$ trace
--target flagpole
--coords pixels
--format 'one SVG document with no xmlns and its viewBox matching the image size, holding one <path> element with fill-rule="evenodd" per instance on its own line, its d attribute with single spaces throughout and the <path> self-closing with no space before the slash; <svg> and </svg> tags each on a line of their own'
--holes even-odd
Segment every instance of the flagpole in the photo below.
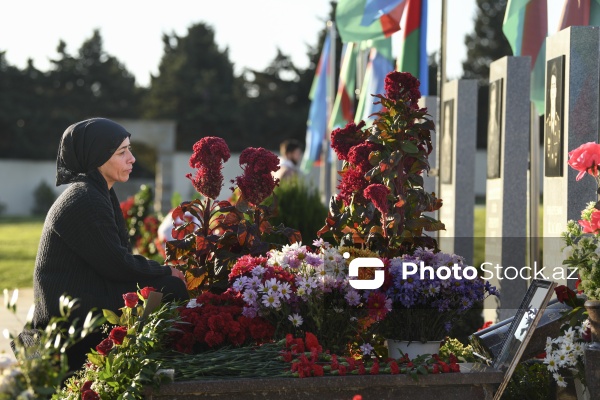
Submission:
<svg viewBox="0 0 600 400">
<path fill-rule="evenodd" d="M 438 83 L 438 121 L 442 122 L 443 92 L 443 87 L 446 80 L 446 36 L 446 25 L 447 0 L 441 0 L 441 26 L 440 49 L 440 58 L 437 76 L 438 80 L 437 85 Z M 439 196 L 441 191 L 441 180 L 439 177 L 441 176 L 440 163 L 439 157 L 441 157 L 441 153 L 438 149 L 437 154 L 438 159 L 436 160 L 437 172 L 437 196 Z M 440 125 L 436 128 L 438 139 L 440 136 Z M 439 148 L 439 141 L 438 146 Z"/>
<path fill-rule="evenodd" d="M 335 76 L 336 36 L 335 25 L 333 21 L 327 21 L 327 31 L 330 41 L 330 48 L 329 59 L 325 68 L 325 75 L 327 91 L 326 101 L 327 113 L 326 121 L 331 120 L 331 112 L 333 105 L 335 93 L 335 79 L 332 78 Z M 327 131 L 324 135 L 321 154 L 322 158 L 322 162 L 320 178 L 320 185 L 322 189 L 323 199 L 324 204 L 328 206 L 332 194 L 331 177 L 332 164 L 330 156 L 330 128 L 329 123 L 326 126 Z"/>
</svg>

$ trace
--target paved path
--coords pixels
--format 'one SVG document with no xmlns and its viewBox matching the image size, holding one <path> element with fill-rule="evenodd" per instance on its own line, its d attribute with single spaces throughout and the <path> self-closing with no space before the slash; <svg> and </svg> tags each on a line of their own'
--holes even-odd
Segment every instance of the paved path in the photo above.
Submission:
<svg viewBox="0 0 600 400">
<path fill-rule="evenodd" d="M 4 337 L 5 330 L 14 335 L 17 335 L 22 329 L 26 322 L 26 318 L 30 308 L 33 303 L 33 289 L 31 288 L 18 289 L 18 297 L 16 314 L 14 314 L 5 307 L 3 299 L 0 305 L 0 354 L 3 353 L 14 358 L 14 356 L 10 347 L 10 340 Z M 9 290 L 9 297 L 12 296 L 12 290 Z"/>
</svg>

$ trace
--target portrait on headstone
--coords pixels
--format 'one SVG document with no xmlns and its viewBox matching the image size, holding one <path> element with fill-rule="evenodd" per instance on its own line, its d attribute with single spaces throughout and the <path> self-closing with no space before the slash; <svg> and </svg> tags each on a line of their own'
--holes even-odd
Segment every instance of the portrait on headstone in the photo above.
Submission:
<svg viewBox="0 0 600 400">
<path fill-rule="evenodd" d="M 502 110 L 502 79 L 500 79 L 490 83 L 489 88 L 489 107 L 487 139 L 487 179 L 500 178 L 501 160 L 501 132 Z"/>
<path fill-rule="evenodd" d="M 440 175 L 441 183 L 446 184 L 452 184 L 453 138 L 453 112 L 454 100 L 450 100 L 445 102 L 444 101 L 443 114 L 443 126 L 441 134 L 442 134 L 440 149 Z"/>
<path fill-rule="evenodd" d="M 550 177 L 559 177 L 563 176 L 563 129 L 562 125 L 563 121 L 563 89 L 564 85 L 563 74 L 564 55 L 547 61 L 546 96 L 545 135 L 544 147 L 545 159 L 545 176 Z"/>
</svg>

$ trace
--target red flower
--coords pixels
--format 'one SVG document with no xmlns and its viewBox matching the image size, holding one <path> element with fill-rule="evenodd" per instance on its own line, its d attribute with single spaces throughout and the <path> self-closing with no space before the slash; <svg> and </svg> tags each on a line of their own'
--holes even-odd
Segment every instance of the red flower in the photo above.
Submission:
<svg viewBox="0 0 600 400">
<path fill-rule="evenodd" d="M 353 396 L 352 400 L 363 400 L 362 396 L 359 394 L 357 394 Z"/>
<path fill-rule="evenodd" d="M 122 295 L 123 298 L 125 302 L 125 306 L 129 308 L 133 308 L 137 306 L 139 299 L 138 294 L 134 292 L 130 292 Z"/>
<path fill-rule="evenodd" d="M 324 370 L 322 366 L 317 364 L 313 364 L 311 365 L 313 376 L 319 377 L 317 376 L 323 376 L 324 374 Z"/>
<path fill-rule="evenodd" d="M 315 348 L 318 352 L 322 352 L 322 348 L 319 344 L 317 337 L 313 334 L 309 332 L 306 332 L 305 336 L 305 340 L 306 348 L 310 351 L 314 350 Z"/>
<path fill-rule="evenodd" d="M 391 374 L 399 374 L 400 370 L 399 369 L 398 363 L 397 365 L 396 361 L 391 361 L 389 364 L 391 372 Z"/>
<path fill-rule="evenodd" d="M 493 325 L 493 321 L 487 321 L 477 330 L 480 331 L 486 329 Z"/>
<path fill-rule="evenodd" d="M 582 145 L 568 153 L 569 157 L 568 164 L 577 171 L 580 171 L 576 178 L 578 182 L 587 173 L 595 177 L 598 176 L 598 166 L 600 163 L 600 144 L 589 142 Z"/>
<path fill-rule="evenodd" d="M 123 341 L 127 334 L 127 328 L 123 326 L 117 326 L 110 331 L 109 337 L 115 344 L 120 345 L 124 342 Z"/>
<path fill-rule="evenodd" d="M 340 376 L 345 376 L 347 372 L 347 367 L 344 365 L 338 365 L 337 369 L 339 373 Z"/>
<path fill-rule="evenodd" d="M 348 161 L 356 166 L 363 175 L 373 168 L 373 165 L 370 163 L 369 158 L 370 154 L 374 151 L 380 150 L 382 146 L 378 144 L 370 142 L 364 142 L 357 145 L 353 146 L 350 150 L 348 154 Z"/>
<path fill-rule="evenodd" d="M 271 174 L 279 169 L 279 158 L 271 152 L 263 148 L 256 148 L 251 147 L 241 151 L 239 162 L 242 167 L 244 172 L 242 176 L 238 176 L 235 181 L 240 189 L 244 198 L 251 204 L 256 206 L 263 202 L 265 199 L 271 195 L 275 187 L 279 184 L 279 179 L 274 178 Z"/>
<path fill-rule="evenodd" d="M 440 372 L 440 368 L 438 364 L 434 364 L 432 367 L 431 373 L 434 374 L 439 374 Z"/>
<path fill-rule="evenodd" d="M 252 271 L 256 266 L 266 266 L 267 258 L 265 257 L 254 257 L 250 255 L 245 255 L 239 258 L 238 258 L 230 273 L 228 277 L 231 283 L 236 277 Z"/>
<path fill-rule="evenodd" d="M 354 194 L 354 202 L 364 203 L 365 201 L 363 194 L 364 189 L 369 185 L 363 174 L 358 169 L 350 168 L 345 171 L 341 172 L 342 178 L 340 183 L 338 186 L 339 194 L 337 195 L 337 199 L 341 199 L 345 205 L 349 205 L 351 202 Z"/>
<path fill-rule="evenodd" d="M 372 366 L 370 370 L 370 374 L 373 375 L 375 375 L 379 374 L 379 363 L 376 361 L 375 361 Z"/>
<path fill-rule="evenodd" d="M 371 292 L 368 298 L 367 303 L 367 307 L 369 311 L 369 316 L 372 317 L 377 321 L 382 320 L 389 311 L 386 306 L 386 298 L 384 294 L 379 292 Z"/>
<path fill-rule="evenodd" d="M 451 362 L 450 367 L 451 372 L 460 372 L 460 365 L 457 363 L 452 363 Z"/>
<path fill-rule="evenodd" d="M 568 303 L 573 300 L 577 298 L 575 292 L 564 285 L 560 285 L 554 288 L 558 301 L 562 303 Z"/>
<path fill-rule="evenodd" d="M 157 291 L 156 290 L 156 289 L 152 287 L 145 287 L 140 290 L 140 292 L 141 296 L 145 299 L 147 299 L 149 295 L 149 293 Z"/>
<path fill-rule="evenodd" d="M 219 345 L 223 343 L 224 339 L 223 335 L 220 333 L 212 331 L 210 331 L 205 335 L 205 340 L 209 347 L 214 347 Z"/>
<path fill-rule="evenodd" d="M 230 152 L 225 142 L 222 138 L 214 137 L 206 137 L 194 144 L 193 148 L 194 152 L 190 158 L 189 163 L 192 168 L 197 168 L 196 176 L 192 179 L 192 174 L 187 174 L 186 177 L 191 180 L 194 187 L 198 192 L 209 198 L 214 199 L 219 195 L 223 182 L 223 176 L 221 171 L 223 167 L 222 162 L 226 162 L 230 157 Z"/>
<path fill-rule="evenodd" d="M 100 397 L 95 391 L 91 390 L 87 390 L 82 392 L 82 400 L 100 400 Z"/>
<path fill-rule="evenodd" d="M 578 222 L 583 229 L 584 234 L 585 233 L 595 233 L 599 231 L 600 229 L 600 210 L 595 209 L 592 213 L 591 216 L 590 221 L 583 220 L 579 220 Z"/>
<path fill-rule="evenodd" d="M 371 200 L 377 209 L 383 214 L 387 214 L 389 209 L 388 204 L 387 197 L 390 192 L 388 187 L 382 184 L 372 184 L 363 190 L 363 195 L 367 200 Z"/>
<path fill-rule="evenodd" d="M 88 390 L 91 390 L 91 387 L 93 383 L 93 381 L 89 381 L 88 379 L 82 386 L 80 390 L 82 393 Z"/>
<path fill-rule="evenodd" d="M 100 354 L 106 356 L 111 350 L 114 346 L 113 342 L 110 338 L 106 338 L 96 346 L 96 351 Z"/>
<path fill-rule="evenodd" d="M 392 71 L 385 77 L 384 87 L 387 97 L 393 100 L 403 99 L 405 101 L 410 101 L 411 108 L 418 108 L 418 99 L 422 96 L 419 89 L 420 81 L 411 74 L 407 72 Z"/>
<path fill-rule="evenodd" d="M 343 160 L 348 161 L 349 152 L 352 147 L 364 141 L 367 135 L 361 130 L 365 125 L 365 121 L 361 121 L 357 126 L 354 122 L 350 122 L 343 128 L 338 128 L 331 132 L 331 146 L 337 154 L 339 160 Z"/>
</svg>

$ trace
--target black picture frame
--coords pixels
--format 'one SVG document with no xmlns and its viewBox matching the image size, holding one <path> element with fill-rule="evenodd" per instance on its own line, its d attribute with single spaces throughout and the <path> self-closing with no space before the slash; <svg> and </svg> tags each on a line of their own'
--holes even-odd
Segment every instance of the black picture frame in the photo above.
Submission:
<svg viewBox="0 0 600 400">
<path fill-rule="evenodd" d="M 453 146 L 454 134 L 453 130 L 454 122 L 454 99 L 444 101 L 442 111 L 443 109 L 440 148 L 440 179 L 442 184 L 452 184 L 453 176 Z"/>
<path fill-rule="evenodd" d="M 544 176 L 549 177 L 563 177 L 564 151 L 564 131 L 563 127 L 564 123 L 563 113 L 564 101 L 564 63 L 565 55 L 560 56 L 547 61 L 546 88 L 546 107 L 544 119 Z"/>
<path fill-rule="evenodd" d="M 550 300 L 554 293 L 554 288 L 558 285 L 554 281 L 534 279 L 531 283 L 511 324 L 498 355 L 493 364 L 494 368 L 505 372 L 503 381 L 494 395 L 494 400 L 499 400 L 503 392 L 506 388 L 514 371 L 518 364 Z"/>
<path fill-rule="evenodd" d="M 489 83 L 489 111 L 488 120 L 487 143 L 487 178 L 492 179 L 501 178 L 502 133 L 502 101 L 503 81 L 501 77 L 500 79 Z"/>
</svg>

